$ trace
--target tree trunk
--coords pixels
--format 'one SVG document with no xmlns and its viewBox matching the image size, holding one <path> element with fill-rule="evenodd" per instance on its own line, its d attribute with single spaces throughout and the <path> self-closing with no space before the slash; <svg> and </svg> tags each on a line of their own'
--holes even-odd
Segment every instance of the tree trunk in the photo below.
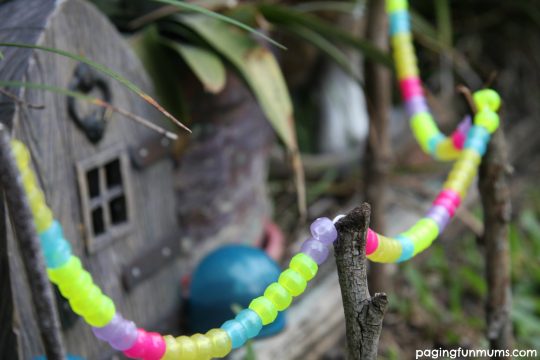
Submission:
<svg viewBox="0 0 540 360">
<path fill-rule="evenodd" d="M 483 241 L 486 251 L 486 273 L 488 288 L 486 304 L 487 335 L 491 349 L 512 349 L 512 326 L 510 318 L 511 306 L 511 279 L 508 234 L 508 226 L 511 215 L 510 191 L 508 183 L 509 167 L 506 146 L 503 131 L 500 129 L 494 134 L 480 168 L 479 186 L 484 215 L 484 230 Z"/>
<path fill-rule="evenodd" d="M 369 224 L 370 206 L 365 202 L 362 206 L 353 210 L 345 217 L 337 222 L 338 238 L 334 245 L 336 260 L 345 316 L 348 358 L 352 360 L 372 360 L 377 358 L 378 344 L 387 303 L 386 293 L 376 293 L 372 299 L 369 293 L 367 279 L 367 262 L 365 253 L 366 235 Z"/>
<path fill-rule="evenodd" d="M 370 122 L 365 161 L 365 197 L 367 202 L 372 205 L 373 210 L 371 227 L 379 233 L 385 233 L 385 209 L 386 205 L 385 190 L 387 183 L 387 178 L 392 162 L 392 157 L 388 131 L 389 111 L 391 103 L 391 75 L 390 70 L 382 65 L 367 60 L 365 66 L 365 81 L 367 104 Z M 366 37 L 377 47 L 384 51 L 388 50 L 388 22 L 385 10 L 385 0 L 370 0 L 368 6 L 368 20 Z M 391 284 L 388 274 L 388 265 L 370 263 L 369 282 L 373 291 L 381 291 L 391 289 Z"/>
</svg>

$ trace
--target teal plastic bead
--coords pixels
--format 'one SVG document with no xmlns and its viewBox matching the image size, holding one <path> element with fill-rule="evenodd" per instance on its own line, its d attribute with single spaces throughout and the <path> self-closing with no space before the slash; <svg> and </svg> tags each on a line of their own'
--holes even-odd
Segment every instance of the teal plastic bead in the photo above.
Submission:
<svg viewBox="0 0 540 360">
<path fill-rule="evenodd" d="M 67 263 L 72 253 L 71 244 L 64 238 L 62 225 L 58 221 L 54 220 L 47 229 L 39 234 L 41 247 L 46 261 L 47 268 L 58 268 Z"/>
<path fill-rule="evenodd" d="M 227 334 L 231 340 L 232 348 L 235 349 L 240 347 L 244 345 L 248 338 L 247 334 L 246 329 L 240 322 L 235 319 L 231 320 L 227 320 L 221 327 Z"/>
<path fill-rule="evenodd" d="M 72 249 L 70 244 L 66 239 L 60 238 L 55 240 L 55 244 L 54 248 L 49 248 L 43 251 L 46 263 L 47 268 L 52 269 L 59 268 L 66 264 L 69 260 L 72 254 Z"/>
<path fill-rule="evenodd" d="M 400 242 L 402 247 L 402 251 L 400 256 L 397 261 L 398 263 L 401 262 L 408 260 L 414 256 L 414 243 L 406 236 L 402 235 L 399 235 L 395 238 Z"/>
<path fill-rule="evenodd" d="M 64 238 L 62 226 L 58 221 L 54 220 L 49 228 L 39 234 L 41 246 L 44 252 L 49 252 L 53 251 L 57 247 L 58 241 Z"/>
<path fill-rule="evenodd" d="M 236 315 L 235 319 L 245 328 L 247 337 L 250 339 L 256 337 L 261 331 L 263 326 L 262 321 L 258 314 L 253 311 L 249 309 L 245 309 Z"/>
</svg>

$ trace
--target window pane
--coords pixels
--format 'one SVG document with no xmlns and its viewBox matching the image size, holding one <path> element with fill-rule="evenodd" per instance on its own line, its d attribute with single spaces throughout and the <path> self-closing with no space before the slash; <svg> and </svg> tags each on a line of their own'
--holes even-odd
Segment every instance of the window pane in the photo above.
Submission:
<svg viewBox="0 0 540 360">
<path fill-rule="evenodd" d="M 113 225 L 119 224 L 127 221 L 127 210 L 125 196 L 122 195 L 111 200 L 109 204 L 109 208 L 111 216 L 111 221 Z"/>
<path fill-rule="evenodd" d="M 105 169 L 107 188 L 111 188 L 117 186 L 122 185 L 122 181 L 121 166 L 120 161 L 119 159 L 115 159 L 105 165 Z"/>
<path fill-rule="evenodd" d="M 94 198 L 98 197 L 100 195 L 99 176 L 99 172 L 98 168 L 95 168 L 88 171 L 87 171 L 86 175 L 87 179 L 88 195 L 91 199 Z"/>
<path fill-rule="evenodd" d="M 105 231 L 105 225 L 103 215 L 103 208 L 99 207 L 95 209 L 91 212 L 93 232 L 94 236 L 98 236 L 104 233 Z"/>
</svg>

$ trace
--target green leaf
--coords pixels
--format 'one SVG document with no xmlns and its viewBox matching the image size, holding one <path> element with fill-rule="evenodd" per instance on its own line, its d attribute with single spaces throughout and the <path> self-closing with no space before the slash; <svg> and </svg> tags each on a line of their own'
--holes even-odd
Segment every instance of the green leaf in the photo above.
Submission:
<svg viewBox="0 0 540 360">
<path fill-rule="evenodd" d="M 22 43 L 8 43 L 0 42 L 0 46 L 24 48 L 27 48 L 44 51 L 62 56 L 84 63 L 116 80 L 133 92 L 135 93 L 148 103 L 159 111 L 168 118 L 184 129 L 191 133 L 191 130 L 183 124 L 159 104 L 156 100 L 133 83 L 118 73 L 103 65 L 76 54 L 66 51 L 54 48 Z"/>
<path fill-rule="evenodd" d="M 300 159 L 294 125 L 292 102 L 283 75 L 275 58 L 271 52 L 243 33 L 230 28 L 227 24 L 208 17 L 191 15 L 180 17 L 181 22 L 189 27 L 208 43 L 212 47 L 226 58 L 232 64 L 245 80 L 257 99 L 264 113 L 292 156 L 293 167 L 295 170 L 300 212 L 304 215 L 305 207 L 305 188 L 303 170 Z"/>
<path fill-rule="evenodd" d="M 226 71 L 222 61 L 215 53 L 200 47 L 167 40 L 162 40 L 162 43 L 166 45 L 178 53 L 184 60 L 204 86 L 206 90 L 212 93 L 218 93 L 222 91 L 226 83 Z"/>
<path fill-rule="evenodd" d="M 199 13 L 207 16 L 211 18 L 220 20 L 226 23 L 233 25 L 251 33 L 262 38 L 280 48 L 286 50 L 286 47 L 267 36 L 251 27 L 234 19 L 216 12 L 210 10 L 204 7 L 190 3 L 182 1 L 174 0 L 154 0 L 154 1 L 175 6 L 182 9 L 191 11 Z"/>
<path fill-rule="evenodd" d="M 301 26 L 309 29 L 334 42 L 355 48 L 364 54 L 365 57 L 375 62 L 391 67 L 392 63 L 391 57 L 387 53 L 383 52 L 365 39 L 361 39 L 354 35 L 340 29 L 334 25 L 322 20 L 315 16 L 282 6 L 273 4 L 261 4 L 258 9 L 268 21 L 278 25 Z"/>
</svg>

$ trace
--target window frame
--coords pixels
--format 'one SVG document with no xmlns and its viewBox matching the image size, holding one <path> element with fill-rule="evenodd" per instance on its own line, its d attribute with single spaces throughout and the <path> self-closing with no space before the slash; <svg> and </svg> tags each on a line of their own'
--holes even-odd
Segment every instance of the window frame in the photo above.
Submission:
<svg viewBox="0 0 540 360">
<path fill-rule="evenodd" d="M 132 199 L 131 174 L 127 150 L 123 147 L 112 147 L 76 163 L 78 187 L 84 228 L 83 230 L 86 249 L 89 254 L 95 253 L 108 246 L 114 242 L 126 237 L 132 230 L 133 226 L 134 212 Z M 123 195 L 125 202 L 126 220 L 115 225 L 112 221 L 110 206 L 111 201 Z M 115 160 L 119 161 L 121 179 L 120 184 L 112 187 L 108 187 L 107 182 L 106 166 Z M 89 191 L 89 186 L 87 174 L 94 169 L 98 170 L 99 195 L 91 197 Z M 104 226 L 104 232 L 97 235 L 94 234 L 92 215 L 93 211 L 101 207 L 103 213 L 102 217 Z"/>
</svg>

